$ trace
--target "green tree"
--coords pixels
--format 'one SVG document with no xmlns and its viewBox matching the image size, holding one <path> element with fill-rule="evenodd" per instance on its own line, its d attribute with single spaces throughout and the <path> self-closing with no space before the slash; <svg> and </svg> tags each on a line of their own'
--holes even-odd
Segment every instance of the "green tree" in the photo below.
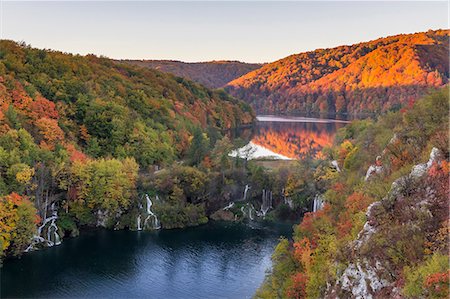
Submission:
<svg viewBox="0 0 450 299">
<path fill-rule="evenodd" d="M 193 137 L 188 151 L 187 156 L 192 166 L 193 165 L 199 165 L 203 160 L 207 153 L 209 149 L 209 142 L 207 137 L 202 131 L 200 127 L 195 127 L 193 134 Z"/>
</svg>

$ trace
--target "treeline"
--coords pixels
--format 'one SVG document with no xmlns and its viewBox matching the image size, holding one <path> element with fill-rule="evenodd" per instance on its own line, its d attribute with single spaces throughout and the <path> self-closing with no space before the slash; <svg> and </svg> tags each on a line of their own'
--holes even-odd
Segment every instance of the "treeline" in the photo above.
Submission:
<svg viewBox="0 0 450 299">
<path fill-rule="evenodd" d="M 418 101 L 415 105 L 380 117 L 377 121 L 365 120 L 353 122 L 339 131 L 335 146 L 324 151 L 329 160 L 337 160 L 341 171 L 336 172 L 325 166 L 316 168 L 313 181 L 324 189 L 325 207 L 316 213 L 307 213 L 299 225 L 295 226 L 293 241 L 282 239 L 271 256 L 274 264 L 270 274 L 255 296 L 257 298 L 288 298 L 369 297 L 448 298 L 448 277 L 449 166 L 448 129 L 449 89 L 444 89 Z"/>
<path fill-rule="evenodd" d="M 185 78 L 201 84 L 209 88 L 221 88 L 231 81 L 253 70 L 260 68 L 263 64 L 257 64 L 245 63 L 237 61 L 213 61 L 207 62 L 187 63 L 179 61 L 165 60 L 123 60 L 123 62 L 150 68 Z"/>
<path fill-rule="evenodd" d="M 0 45 L 0 251 L 7 255 L 17 255 L 27 248 L 38 227 L 56 211 L 59 216 L 57 221 L 60 235 L 77 235 L 79 227 L 85 225 L 132 227 L 136 224 L 130 213 L 135 208 L 142 193 L 152 191 L 142 189 L 141 178 L 159 168 L 169 167 L 178 161 L 187 161 L 192 165 L 198 165 L 200 161 L 189 162 L 200 154 L 192 150 L 199 135 L 208 139 L 213 146 L 222 136 L 224 130 L 253 122 L 254 114 L 250 107 L 220 91 L 211 91 L 193 82 L 156 71 L 118 63 L 103 57 L 72 55 L 54 51 L 35 49 L 25 44 L 2 40 Z"/>
<path fill-rule="evenodd" d="M 373 41 L 328 49 L 322 49 L 293 55 L 266 65 L 229 83 L 226 88 L 231 94 L 244 100 L 252 105 L 256 111 L 268 113 L 336 113 L 344 114 L 375 113 L 397 110 L 403 105 L 413 101 L 425 94 L 429 87 L 439 87 L 448 83 L 449 71 L 449 42 L 448 29 L 381 38 Z"/>
</svg>

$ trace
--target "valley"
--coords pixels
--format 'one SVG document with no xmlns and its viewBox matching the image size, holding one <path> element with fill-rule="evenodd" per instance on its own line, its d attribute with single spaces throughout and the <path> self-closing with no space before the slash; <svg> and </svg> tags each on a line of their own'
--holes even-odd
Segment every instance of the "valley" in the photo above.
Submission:
<svg viewBox="0 0 450 299">
<path fill-rule="evenodd" d="M 228 60 L 196 63 L 162 60 L 111 59 L 103 56 L 72 54 L 54 50 L 35 48 L 23 42 L 0 40 L 0 237 L 1 297 L 56 297 L 87 298 L 108 297 L 165 298 L 445 298 L 448 294 L 448 160 L 449 91 L 448 30 L 431 30 L 424 32 L 394 35 L 366 42 L 294 54 L 271 63 L 254 64 Z"/>
</svg>

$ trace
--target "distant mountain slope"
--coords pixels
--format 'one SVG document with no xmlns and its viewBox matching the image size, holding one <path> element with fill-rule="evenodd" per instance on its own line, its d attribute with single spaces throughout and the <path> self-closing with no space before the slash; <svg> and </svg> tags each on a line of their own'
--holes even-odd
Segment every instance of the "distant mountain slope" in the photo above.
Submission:
<svg viewBox="0 0 450 299">
<path fill-rule="evenodd" d="M 35 49 L 23 44 L 2 40 L 0 44 L 0 134 L 14 128 L 23 128 L 30 132 L 37 142 L 52 149 L 59 143 L 74 143 L 85 152 L 94 157 L 112 156 L 117 157 L 132 156 L 143 166 L 166 162 L 177 157 L 181 158 L 188 147 L 195 128 L 222 130 L 253 122 L 254 116 L 248 104 L 238 101 L 222 91 L 212 91 L 194 82 L 157 71 L 123 63 L 117 63 L 112 60 L 91 55 L 86 56 L 72 55 L 55 51 Z"/>
<path fill-rule="evenodd" d="M 266 65 L 227 84 L 226 89 L 231 94 L 248 102 L 259 112 L 301 112 L 305 113 L 324 112 L 353 113 L 385 111 L 420 97 L 429 87 L 438 87 L 448 83 L 449 71 L 449 30 L 438 30 L 412 34 L 405 34 L 382 38 L 373 41 L 328 49 L 322 49 L 293 55 Z"/>
<path fill-rule="evenodd" d="M 163 60 L 125 60 L 125 62 L 158 70 L 164 72 L 169 73 L 195 81 L 209 88 L 219 88 L 224 86 L 231 81 L 253 70 L 260 68 L 263 64 L 253 64 L 234 61 L 217 61 L 193 63 L 187 63 L 179 61 Z"/>
</svg>

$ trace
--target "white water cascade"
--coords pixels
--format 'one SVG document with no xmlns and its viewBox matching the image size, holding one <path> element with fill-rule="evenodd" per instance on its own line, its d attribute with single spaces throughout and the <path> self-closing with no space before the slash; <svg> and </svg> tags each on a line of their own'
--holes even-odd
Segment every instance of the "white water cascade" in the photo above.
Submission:
<svg viewBox="0 0 450 299">
<path fill-rule="evenodd" d="M 138 215 L 136 221 L 136 229 L 139 231 L 143 230 L 142 229 L 141 220 L 141 216 L 140 212 L 143 208 L 143 207 L 140 201 L 138 204 Z"/>
<path fill-rule="evenodd" d="M 236 204 L 234 202 L 230 202 L 228 205 L 223 208 L 224 212 L 226 210 L 228 210 L 234 206 Z"/>
<path fill-rule="evenodd" d="M 313 212 L 316 212 L 322 209 L 324 205 L 323 197 L 321 195 L 317 194 L 314 199 L 313 204 Z"/>
<path fill-rule="evenodd" d="M 285 189 L 283 187 L 282 191 L 284 202 L 284 204 L 287 204 L 291 210 L 295 207 L 294 206 L 292 199 L 287 197 L 285 193 Z"/>
<path fill-rule="evenodd" d="M 37 232 L 33 237 L 31 243 L 25 251 L 28 252 L 36 249 L 37 244 L 43 244 L 49 247 L 56 245 L 61 245 L 61 239 L 58 233 L 58 228 L 56 224 L 56 220 L 58 219 L 57 211 L 55 208 L 55 202 L 51 206 L 51 216 L 47 218 L 46 215 L 46 209 L 45 211 L 44 220 L 41 226 L 38 227 Z M 45 227 L 50 223 L 47 229 L 47 238 L 42 237 Z"/>
<path fill-rule="evenodd" d="M 262 195 L 262 202 L 261 209 L 259 215 L 262 215 L 260 216 L 265 217 L 270 208 L 272 208 L 273 202 L 273 195 L 271 191 L 267 191 L 264 189 L 263 188 Z"/>
<path fill-rule="evenodd" d="M 59 234 L 57 233 L 58 229 L 58 228 L 55 222 L 56 222 L 57 218 L 58 218 L 56 209 L 55 208 L 55 203 L 53 203 L 51 207 L 52 211 L 52 217 L 54 217 L 52 220 L 50 225 L 47 231 L 47 241 L 52 244 L 48 246 L 58 245 L 62 243 L 61 242 Z"/>
<path fill-rule="evenodd" d="M 138 214 L 137 219 L 137 230 L 140 231 L 142 230 L 141 223 L 141 216 L 142 215 Z"/>
<path fill-rule="evenodd" d="M 244 202 L 247 198 L 247 194 L 250 188 L 250 187 L 247 183 L 245 186 L 243 198 Z"/>
<path fill-rule="evenodd" d="M 148 228 L 156 230 L 161 228 L 159 221 L 156 215 L 151 211 L 152 203 L 152 202 L 147 193 L 145 196 L 146 197 L 147 207 L 147 213 L 148 215 L 144 221 L 144 228 L 148 227 L 148 224 L 150 220 L 150 227 Z"/>
<path fill-rule="evenodd" d="M 254 218 L 255 213 L 258 217 L 259 216 L 258 213 L 255 208 L 253 204 L 247 203 L 246 205 L 241 207 L 241 211 L 243 215 L 243 217 L 247 217 L 251 220 L 252 220 L 253 222 Z"/>
<path fill-rule="evenodd" d="M 254 216 L 253 215 L 255 212 L 256 211 L 252 203 L 250 206 L 249 204 L 248 214 L 249 212 L 249 218 L 250 220 L 254 220 Z"/>
</svg>

